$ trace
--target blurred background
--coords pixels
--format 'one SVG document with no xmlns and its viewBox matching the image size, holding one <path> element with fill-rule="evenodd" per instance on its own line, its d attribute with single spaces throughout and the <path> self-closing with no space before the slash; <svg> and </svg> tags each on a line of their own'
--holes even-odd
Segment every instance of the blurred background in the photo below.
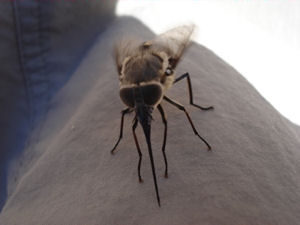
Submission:
<svg viewBox="0 0 300 225">
<path fill-rule="evenodd" d="M 197 28 L 193 40 L 207 47 L 213 51 L 237 70 L 280 112 L 286 117 L 293 122 L 300 125 L 300 106 L 299 102 L 300 90 L 300 1 L 295 0 L 182 0 L 120 0 L 117 6 L 117 15 L 130 15 L 138 18 L 148 26 L 156 33 L 160 33 L 179 25 L 190 23 L 196 24 Z M 194 74 L 191 76 L 198 76 Z"/>
</svg>

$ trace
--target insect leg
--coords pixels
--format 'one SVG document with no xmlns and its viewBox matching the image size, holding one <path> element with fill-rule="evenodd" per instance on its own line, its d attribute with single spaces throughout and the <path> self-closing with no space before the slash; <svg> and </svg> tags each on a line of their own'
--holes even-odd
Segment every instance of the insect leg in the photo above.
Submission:
<svg viewBox="0 0 300 225">
<path fill-rule="evenodd" d="M 139 182 L 141 183 L 143 182 L 143 178 L 142 180 L 140 172 L 142 157 L 142 155 L 138 142 L 137 137 L 135 131 L 136 128 L 138 124 L 138 120 L 136 117 L 133 122 L 132 129 L 133 134 L 135 143 L 136 145 L 136 147 L 138 151 L 139 157 L 138 170 Z"/>
<path fill-rule="evenodd" d="M 163 155 L 165 164 L 165 175 L 164 173 L 165 178 L 168 178 L 168 166 L 167 159 L 165 151 L 166 142 L 167 134 L 167 122 L 166 118 L 165 113 L 162 106 L 159 103 L 158 107 L 157 107 L 161 115 L 163 123 L 164 123 L 164 136 L 162 150 Z"/>
<path fill-rule="evenodd" d="M 129 108 L 127 108 L 121 111 L 121 117 L 120 132 L 119 137 L 117 142 L 111 151 L 111 154 L 114 154 L 114 152 L 120 141 L 122 139 L 123 131 L 124 118 L 125 114 L 129 113 L 133 110 Z"/>
<path fill-rule="evenodd" d="M 187 79 L 188 88 L 189 92 L 190 104 L 196 107 L 201 109 L 202 110 L 209 110 L 213 109 L 213 106 L 205 107 L 198 105 L 193 103 L 193 93 L 192 88 L 191 81 L 189 73 L 186 73 L 182 75 L 174 80 L 174 84 L 185 78 Z"/>
<path fill-rule="evenodd" d="M 188 119 L 193 130 L 196 136 L 197 135 L 207 146 L 209 151 L 210 149 L 211 151 L 211 147 L 208 143 L 204 138 L 200 136 L 195 127 L 188 113 L 185 109 L 184 106 L 179 103 L 174 101 L 174 100 L 171 99 L 166 96 L 164 96 L 163 99 L 165 100 L 179 109 L 179 110 L 184 111 Z"/>
</svg>

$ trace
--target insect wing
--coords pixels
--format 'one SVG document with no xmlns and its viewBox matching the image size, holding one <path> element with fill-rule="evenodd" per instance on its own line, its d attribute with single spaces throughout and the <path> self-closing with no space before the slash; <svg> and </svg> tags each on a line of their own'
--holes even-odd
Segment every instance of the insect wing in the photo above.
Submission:
<svg viewBox="0 0 300 225">
<path fill-rule="evenodd" d="M 173 62 L 170 62 L 173 68 L 175 68 L 182 55 L 186 49 L 190 41 L 195 26 L 193 25 L 185 25 L 187 26 L 182 26 L 169 30 L 162 34 L 156 37 L 152 42 L 154 46 L 156 46 L 162 50 L 166 52 Z"/>
<path fill-rule="evenodd" d="M 114 47 L 114 57 L 115 61 L 118 71 L 119 75 L 121 75 L 122 69 L 122 65 L 127 57 L 131 56 L 135 53 L 138 43 L 140 43 L 140 40 L 136 40 L 132 38 L 125 38 L 121 40 L 117 42 L 117 43 Z"/>
</svg>

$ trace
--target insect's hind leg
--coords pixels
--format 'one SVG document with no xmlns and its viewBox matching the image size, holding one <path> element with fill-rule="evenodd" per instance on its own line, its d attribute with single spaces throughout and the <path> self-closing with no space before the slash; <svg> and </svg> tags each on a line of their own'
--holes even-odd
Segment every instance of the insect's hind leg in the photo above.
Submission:
<svg viewBox="0 0 300 225">
<path fill-rule="evenodd" d="M 137 137 L 135 131 L 136 128 L 138 124 L 138 120 L 139 119 L 135 118 L 134 119 L 132 127 L 132 130 L 134 138 L 134 139 L 136 146 L 139 156 L 138 168 L 138 172 L 139 182 L 141 183 L 143 182 L 143 178 L 142 180 L 140 172 L 142 157 L 142 155 L 138 142 Z"/>
<path fill-rule="evenodd" d="M 166 96 L 164 96 L 163 99 L 165 100 L 179 109 L 179 110 L 184 111 L 184 112 L 186 115 L 195 134 L 196 135 L 207 145 L 209 151 L 210 149 L 211 151 L 211 147 L 208 143 L 204 138 L 200 136 L 193 123 L 188 113 L 185 109 L 184 106 L 179 103 L 174 101 L 174 100 L 171 99 Z"/>
<path fill-rule="evenodd" d="M 119 137 L 115 145 L 111 151 L 111 154 L 114 154 L 114 152 L 119 143 L 122 138 L 123 134 L 123 130 L 124 118 L 125 114 L 129 113 L 133 110 L 129 108 L 127 108 L 121 111 L 121 117 L 120 132 Z"/>
<path fill-rule="evenodd" d="M 167 134 L 167 120 L 165 114 L 165 113 L 162 106 L 159 104 L 157 107 L 161 115 L 163 123 L 164 123 L 164 136 L 162 150 L 163 155 L 165 164 L 165 175 L 164 173 L 165 178 L 168 178 L 168 166 L 167 159 L 165 151 L 166 142 Z"/>
<path fill-rule="evenodd" d="M 198 105 L 193 103 L 193 93 L 192 88 L 191 81 L 189 73 L 186 73 L 182 75 L 174 80 L 174 84 L 185 78 L 187 79 L 188 88 L 189 92 L 190 104 L 195 107 L 200 108 L 202 110 L 210 110 L 214 108 L 213 106 L 205 107 Z"/>
</svg>

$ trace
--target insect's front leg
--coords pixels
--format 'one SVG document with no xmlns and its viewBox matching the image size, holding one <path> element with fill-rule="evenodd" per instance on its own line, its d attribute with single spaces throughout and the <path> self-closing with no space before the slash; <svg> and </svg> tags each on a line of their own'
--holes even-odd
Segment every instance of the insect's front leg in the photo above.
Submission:
<svg viewBox="0 0 300 225">
<path fill-rule="evenodd" d="M 133 122 L 132 129 L 133 134 L 135 143 L 136 145 L 137 150 L 139 155 L 138 170 L 139 182 L 141 183 L 143 182 L 143 178 L 142 180 L 140 170 L 141 167 L 142 155 L 139 145 L 135 131 L 136 128 L 138 124 L 138 119 L 135 117 Z"/>
<path fill-rule="evenodd" d="M 164 123 L 164 136 L 162 150 L 163 155 L 165 164 L 165 175 L 164 173 L 165 178 L 168 178 L 168 166 L 167 159 L 165 151 L 166 142 L 167 134 L 167 120 L 165 114 L 165 113 L 162 106 L 161 105 L 160 103 L 157 107 L 161 115 L 163 123 Z"/>
<path fill-rule="evenodd" d="M 191 105 L 201 109 L 202 110 L 209 110 L 213 109 L 213 106 L 205 107 L 198 105 L 193 103 L 193 93 L 192 88 L 191 81 L 189 73 L 186 73 L 182 75 L 173 81 L 174 84 L 185 78 L 187 79 L 188 88 L 189 92 L 190 103 Z"/>
<path fill-rule="evenodd" d="M 114 154 L 114 152 L 119 143 L 122 138 L 123 134 L 123 130 L 124 118 L 125 114 L 132 112 L 132 109 L 128 108 L 127 108 L 121 111 L 121 117 L 120 132 L 119 137 L 115 145 L 111 151 L 111 154 Z"/>
</svg>

